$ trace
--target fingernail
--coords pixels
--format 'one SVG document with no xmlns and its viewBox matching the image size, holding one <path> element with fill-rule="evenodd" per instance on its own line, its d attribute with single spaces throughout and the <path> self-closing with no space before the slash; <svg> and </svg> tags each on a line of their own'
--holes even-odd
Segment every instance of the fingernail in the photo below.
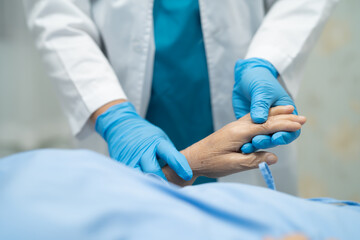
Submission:
<svg viewBox="0 0 360 240">
<path fill-rule="evenodd" d="M 275 164 L 277 162 L 277 158 L 276 155 L 272 154 L 268 154 L 268 156 L 266 158 L 266 162 L 269 164 Z"/>
</svg>

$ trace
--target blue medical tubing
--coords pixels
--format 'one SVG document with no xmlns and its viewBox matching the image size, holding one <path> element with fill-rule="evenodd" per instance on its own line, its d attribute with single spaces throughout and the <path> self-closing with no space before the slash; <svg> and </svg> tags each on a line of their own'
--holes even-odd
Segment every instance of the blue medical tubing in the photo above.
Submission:
<svg viewBox="0 0 360 240">
<path fill-rule="evenodd" d="M 292 105 L 295 107 L 294 114 L 298 114 L 294 102 L 285 90 L 277 80 L 278 73 L 274 66 L 269 62 L 263 59 L 257 58 L 251 58 L 244 60 L 238 60 L 235 66 L 235 81 L 232 100 L 234 112 L 237 118 L 241 118 L 242 117 L 250 112 L 253 122 L 258 124 L 263 123 L 267 120 L 270 107 L 282 105 Z M 275 147 L 275 146 L 287 144 L 295 140 L 300 134 L 300 130 L 293 132 L 277 132 L 270 136 L 266 135 L 259 135 L 254 137 L 251 143 L 244 144 L 240 150 L 244 153 L 251 153 L 259 149 L 263 149 Z"/>
<path fill-rule="evenodd" d="M 263 162 L 259 164 L 259 169 L 269 189 L 276 190 L 276 188 L 274 180 L 272 174 L 268 165 L 266 162 Z"/>
<path fill-rule="evenodd" d="M 159 158 L 168 164 L 179 176 L 185 180 L 190 180 L 193 175 L 192 171 L 184 155 L 179 152 L 165 133 L 159 128 L 145 120 L 137 114 L 133 105 L 129 102 L 125 102 L 111 107 L 97 118 L 95 126 L 96 131 L 104 138 L 108 145 L 110 157 L 123 163 L 128 166 L 132 167 L 147 173 L 152 173 L 166 179 L 162 171 L 157 158 Z"/>
</svg>

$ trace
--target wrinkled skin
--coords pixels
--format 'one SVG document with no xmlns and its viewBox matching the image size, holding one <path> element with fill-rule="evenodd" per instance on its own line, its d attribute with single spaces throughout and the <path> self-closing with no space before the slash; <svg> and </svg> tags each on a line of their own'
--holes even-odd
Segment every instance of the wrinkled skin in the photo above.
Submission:
<svg viewBox="0 0 360 240">
<path fill-rule="evenodd" d="M 299 130 L 306 120 L 306 118 L 302 116 L 293 115 L 294 106 L 280 106 L 270 109 L 268 121 L 262 124 L 254 124 L 249 114 L 225 126 L 219 130 L 200 141 L 180 152 L 186 157 L 193 172 L 194 176 L 192 180 L 188 182 L 183 181 L 179 178 L 173 175 L 171 170 L 167 167 L 163 168 L 164 173 L 169 181 L 182 185 L 190 184 L 199 176 L 203 176 L 215 178 L 224 176 L 250 169 L 257 168 L 259 163 L 264 162 L 271 164 L 276 163 L 277 159 L 276 155 L 268 152 L 259 152 L 248 154 L 239 152 L 239 148 L 245 143 L 249 142 L 255 136 L 261 134 L 271 134 L 275 132 L 282 131 L 293 132 Z"/>
</svg>

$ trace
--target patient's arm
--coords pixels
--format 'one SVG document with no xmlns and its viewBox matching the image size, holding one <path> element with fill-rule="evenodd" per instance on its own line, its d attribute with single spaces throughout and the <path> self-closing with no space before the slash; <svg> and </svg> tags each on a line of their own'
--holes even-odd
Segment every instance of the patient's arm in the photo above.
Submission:
<svg viewBox="0 0 360 240">
<path fill-rule="evenodd" d="M 227 125 L 200 141 L 190 146 L 181 152 L 187 159 L 193 171 L 194 175 L 193 179 L 189 181 L 185 181 L 178 176 L 169 166 L 164 166 L 163 171 L 169 181 L 181 186 L 190 185 L 200 176 L 213 177 L 220 177 L 258 167 L 258 163 L 266 161 L 269 165 L 276 163 L 277 159 L 276 155 L 268 152 L 259 152 L 248 154 L 244 154 L 238 151 L 244 143 L 250 142 L 253 137 L 257 135 L 262 135 L 271 134 L 280 131 L 288 131 L 290 132 L 299 130 L 306 120 L 306 118 L 302 116 L 293 115 L 294 106 L 279 106 L 271 109 L 268 120 L 263 124 L 254 124 L 249 114 Z"/>
</svg>

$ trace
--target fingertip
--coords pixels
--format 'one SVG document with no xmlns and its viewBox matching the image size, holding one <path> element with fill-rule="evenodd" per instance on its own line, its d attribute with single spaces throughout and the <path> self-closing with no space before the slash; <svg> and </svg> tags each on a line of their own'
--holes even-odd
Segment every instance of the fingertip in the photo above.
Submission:
<svg viewBox="0 0 360 240">
<path fill-rule="evenodd" d="M 294 132 L 278 132 L 274 134 L 273 133 L 272 139 L 271 139 L 274 144 L 279 145 L 283 145 L 288 144 L 295 140 L 300 134 L 301 133 L 301 129 L 298 130 Z"/>
<path fill-rule="evenodd" d="M 267 164 L 271 165 L 277 163 L 278 159 L 278 158 L 275 154 L 271 153 L 269 153 L 266 155 L 266 159 L 265 160 Z"/>
<path fill-rule="evenodd" d="M 255 152 L 257 149 L 251 144 L 253 143 L 247 143 L 243 145 L 240 150 L 241 150 L 241 152 L 245 154 L 249 154 Z"/>
<path fill-rule="evenodd" d="M 262 108 L 253 108 L 250 113 L 252 121 L 257 124 L 265 123 L 268 118 L 269 111 Z"/>
<path fill-rule="evenodd" d="M 186 181 L 188 181 L 192 179 L 193 177 L 193 172 L 189 165 L 188 166 L 188 162 L 185 163 L 187 164 L 181 164 L 181 163 L 176 167 L 171 167 L 175 165 L 173 164 L 169 164 L 169 165 L 178 175 L 180 177 Z"/>
<path fill-rule="evenodd" d="M 271 140 L 271 136 L 265 135 L 257 135 L 259 136 L 255 136 L 252 140 L 252 143 L 255 148 L 260 149 L 265 149 L 269 148 L 274 147 L 274 146 Z"/>
<path fill-rule="evenodd" d="M 297 126 L 296 125 L 296 130 L 301 129 L 302 125 L 302 124 L 297 122 L 296 124 Z"/>
<path fill-rule="evenodd" d="M 275 145 L 283 145 L 287 144 L 287 143 L 283 135 L 283 132 L 279 132 L 274 134 L 273 135 L 271 139 L 272 141 Z"/>
<path fill-rule="evenodd" d="M 266 122 L 268 116 L 267 115 L 265 116 L 259 113 L 252 113 L 251 116 L 252 121 L 257 124 L 261 124 L 265 122 Z"/>
<path fill-rule="evenodd" d="M 189 170 L 191 171 L 185 171 L 185 174 L 183 176 L 179 176 L 182 178 L 186 181 L 190 181 L 193 177 L 193 173 L 191 169 Z"/>
<path fill-rule="evenodd" d="M 188 181 L 192 179 L 193 177 L 193 172 L 191 168 L 188 163 L 187 159 L 180 153 L 178 153 L 182 155 L 184 159 L 179 159 L 177 160 L 178 165 L 177 169 L 174 169 L 174 170 L 180 177 L 186 181 Z"/>
<path fill-rule="evenodd" d="M 187 160 L 184 155 L 179 152 L 179 156 L 178 154 L 175 158 L 176 163 L 171 164 L 168 162 L 171 168 L 173 165 L 175 169 L 173 169 L 180 177 L 186 181 L 187 181 L 191 180 L 193 176 L 193 172 Z M 177 165 L 177 167 L 174 166 Z"/>
<path fill-rule="evenodd" d="M 293 113 L 295 109 L 296 108 L 292 105 L 284 105 L 282 106 L 286 109 L 286 113 Z"/>
<path fill-rule="evenodd" d="M 286 105 L 286 106 L 289 110 L 290 111 L 294 112 L 295 111 L 295 107 L 292 105 Z"/>
<path fill-rule="evenodd" d="M 305 116 L 300 115 L 299 117 L 298 115 L 301 125 L 302 123 L 302 125 L 306 123 L 307 119 Z"/>
<path fill-rule="evenodd" d="M 302 125 L 301 122 L 295 121 L 297 122 L 289 122 L 285 130 L 284 128 L 284 131 L 282 131 L 284 139 L 290 143 L 294 138 L 295 137 L 289 135 L 293 134 L 296 131 L 301 129 Z"/>
<path fill-rule="evenodd" d="M 274 108 L 280 108 L 284 110 L 288 113 L 292 113 L 295 109 L 294 106 L 289 104 L 290 105 L 279 105 Z"/>
<path fill-rule="evenodd" d="M 157 148 L 157 152 L 158 156 L 164 160 L 178 175 L 178 176 L 187 181 L 191 180 L 193 176 L 193 173 L 191 168 L 185 156 L 178 151 L 170 142 L 166 141 L 162 141 L 158 146 Z"/>
</svg>

